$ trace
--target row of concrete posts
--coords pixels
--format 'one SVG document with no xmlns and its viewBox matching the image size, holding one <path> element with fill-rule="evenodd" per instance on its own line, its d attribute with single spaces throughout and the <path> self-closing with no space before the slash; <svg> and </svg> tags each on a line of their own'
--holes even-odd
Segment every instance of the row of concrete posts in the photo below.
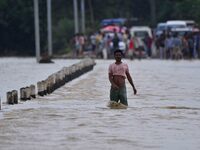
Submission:
<svg viewBox="0 0 200 150">
<path fill-rule="evenodd" d="M 25 101 L 33 99 L 37 97 L 38 96 L 44 96 L 53 92 L 57 89 L 64 85 L 68 82 L 74 79 L 91 70 L 92 70 L 95 64 L 95 61 L 91 59 L 88 58 L 83 60 L 78 63 L 74 64 L 73 65 L 68 67 L 64 67 L 59 71 L 51 75 L 44 80 L 37 82 L 37 88 L 36 90 L 36 86 L 32 84 L 32 85 L 25 87 L 20 88 L 20 94 L 18 97 L 18 91 L 16 90 L 8 91 L 7 94 L 7 104 L 18 104 L 20 98 L 20 101 Z M 0 110 L 1 108 L 1 103 L 0 105 Z M 36 92 L 37 89 L 37 94 Z"/>
</svg>

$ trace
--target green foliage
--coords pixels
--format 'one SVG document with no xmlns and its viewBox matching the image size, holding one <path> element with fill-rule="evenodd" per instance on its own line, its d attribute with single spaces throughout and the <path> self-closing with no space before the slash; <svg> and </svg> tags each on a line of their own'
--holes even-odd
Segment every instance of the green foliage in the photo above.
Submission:
<svg viewBox="0 0 200 150">
<path fill-rule="evenodd" d="M 9 54 L 11 50 L 17 51 L 14 53 L 21 53 L 25 51 L 28 55 L 32 52 L 30 51 L 34 45 L 30 43 L 34 42 L 34 38 L 32 35 L 33 29 L 34 31 L 33 24 L 33 15 L 32 2 L 30 1 L 24 1 L 24 2 L 19 0 L 17 1 L 11 0 L 7 0 L 5 1 L 1 0 L 0 5 L 0 34 L 1 32 L 0 41 L 0 48 L 4 53 Z"/>
<path fill-rule="evenodd" d="M 175 19 L 194 20 L 197 22 L 199 22 L 200 20 L 200 0 L 175 0 L 177 1 L 169 0 L 165 0 L 161 1 L 157 1 L 157 21 L 164 21 L 172 19 Z"/>
<path fill-rule="evenodd" d="M 190 19 L 198 21 L 200 18 L 200 2 L 199 0 L 195 0 L 191 1 L 189 0 L 186 0 L 182 1 L 176 4 L 176 7 L 179 8 L 175 10 L 174 17 L 178 16 L 179 18 L 184 19 Z"/>
<path fill-rule="evenodd" d="M 54 24 L 53 31 L 53 40 L 54 52 L 57 53 L 62 50 L 66 48 L 68 45 L 70 38 L 73 37 L 74 31 L 74 25 L 73 21 L 66 18 L 62 18 L 64 19 L 59 20 L 57 24 L 55 26 Z"/>
</svg>

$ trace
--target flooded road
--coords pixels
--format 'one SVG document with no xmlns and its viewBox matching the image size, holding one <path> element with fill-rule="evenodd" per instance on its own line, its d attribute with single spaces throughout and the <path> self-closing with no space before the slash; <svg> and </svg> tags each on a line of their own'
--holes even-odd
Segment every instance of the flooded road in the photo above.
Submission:
<svg viewBox="0 0 200 150">
<path fill-rule="evenodd" d="M 38 81 L 46 79 L 48 76 L 60 70 L 64 67 L 69 66 L 78 62 L 82 60 L 78 59 L 53 59 L 53 63 L 43 63 L 41 64 L 37 63 L 35 58 L 31 57 L 1 57 L 0 60 L 0 96 L 2 101 L 5 102 L 6 100 L 6 92 L 10 91 L 14 89 L 19 91 L 20 88 L 24 87 L 29 86 L 32 84 L 36 85 Z"/>
<path fill-rule="evenodd" d="M 151 150 L 200 150 L 200 61 L 169 61 L 151 60 L 133 61 L 125 60 L 128 64 L 136 87 L 138 91 L 138 95 L 134 95 L 130 85 L 127 83 L 127 87 L 129 108 L 125 110 L 110 109 L 106 107 L 109 97 L 110 84 L 107 76 L 108 66 L 114 60 L 96 60 L 97 64 L 92 71 L 70 82 L 50 95 L 44 97 L 40 97 L 35 100 L 25 102 L 25 103 L 12 106 L 4 106 L 4 108 L 0 113 L 2 116 L 0 120 L 0 142 L 1 150 L 23 150 L 27 149 L 34 150 L 50 150 L 81 150 L 103 150 L 112 150 L 142 150 L 146 149 Z"/>
</svg>

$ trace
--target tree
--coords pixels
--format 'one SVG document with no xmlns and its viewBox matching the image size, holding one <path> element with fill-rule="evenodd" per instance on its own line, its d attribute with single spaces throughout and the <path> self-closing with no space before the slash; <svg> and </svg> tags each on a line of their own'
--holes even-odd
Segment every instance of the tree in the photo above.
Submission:
<svg viewBox="0 0 200 150">
<path fill-rule="evenodd" d="M 107 18 L 117 18 L 121 17 L 126 18 L 138 18 L 137 24 L 144 25 L 151 25 L 155 26 L 157 22 L 164 22 L 168 20 L 175 19 L 194 20 L 199 23 L 200 19 L 200 0 L 131 0 L 110 0 L 106 1 L 98 0 L 85 0 L 86 4 L 86 31 L 97 31 L 99 28 L 101 20 Z M 0 34 L 1 32 L 0 41 L 0 55 L 12 55 L 16 54 L 21 55 L 34 55 L 35 52 L 34 23 L 33 0 L 0 0 Z M 74 31 L 74 25 L 73 4 L 72 0 L 52 0 L 52 10 L 53 48 L 54 54 L 59 53 L 66 49 L 66 47 L 69 47 L 69 40 L 73 37 Z M 40 20 L 41 52 L 47 51 L 47 33 L 46 0 L 39 0 L 40 16 Z"/>
</svg>

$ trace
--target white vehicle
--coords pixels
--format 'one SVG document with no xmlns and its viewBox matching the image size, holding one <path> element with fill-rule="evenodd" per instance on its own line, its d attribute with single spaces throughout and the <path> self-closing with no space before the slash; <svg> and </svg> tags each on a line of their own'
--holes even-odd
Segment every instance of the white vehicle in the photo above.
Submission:
<svg viewBox="0 0 200 150">
<path fill-rule="evenodd" d="M 156 29 L 155 34 L 156 36 L 160 36 L 166 29 L 167 25 L 166 23 L 158 23 Z"/>
<path fill-rule="evenodd" d="M 168 29 L 172 30 L 170 29 L 174 28 L 186 28 L 187 26 L 186 22 L 181 20 L 171 20 L 166 22 L 167 28 Z"/>
<path fill-rule="evenodd" d="M 176 33 L 178 37 L 182 37 L 187 33 L 191 33 L 192 32 L 192 28 L 191 28 L 185 27 L 187 28 L 172 28 L 171 31 L 172 33 Z"/>
<path fill-rule="evenodd" d="M 147 35 L 152 38 L 153 38 L 152 32 L 150 27 L 146 26 L 135 26 L 130 28 L 130 33 L 132 37 L 143 38 Z"/>
<path fill-rule="evenodd" d="M 196 23 L 195 22 L 194 20 L 183 20 L 185 21 L 187 26 L 190 27 L 194 27 Z"/>
<path fill-rule="evenodd" d="M 130 28 L 130 32 L 131 36 L 135 38 L 137 42 L 135 42 L 136 47 L 138 47 L 145 50 L 145 45 L 143 40 L 147 34 L 150 38 L 154 39 L 153 38 L 153 36 L 151 28 L 147 26 L 132 26 L 134 27 Z M 153 42 L 151 46 L 152 54 L 153 58 L 156 54 L 156 51 L 155 42 Z M 144 55 L 146 55 L 145 53 Z"/>
</svg>

